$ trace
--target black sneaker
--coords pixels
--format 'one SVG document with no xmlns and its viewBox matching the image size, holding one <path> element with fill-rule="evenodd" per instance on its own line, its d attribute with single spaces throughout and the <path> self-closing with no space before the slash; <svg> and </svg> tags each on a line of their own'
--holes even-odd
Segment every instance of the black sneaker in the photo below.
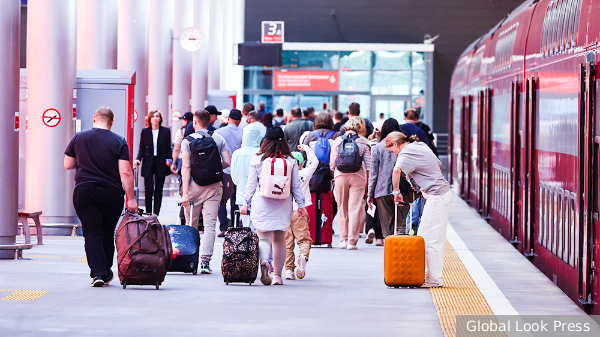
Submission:
<svg viewBox="0 0 600 337">
<path fill-rule="evenodd" d="M 91 283 L 91 287 L 103 287 L 105 283 L 102 276 L 97 276 L 93 278 L 93 282 Z"/>
<path fill-rule="evenodd" d="M 114 279 L 114 273 L 109 268 L 109 276 L 107 277 L 103 277 L 104 285 L 104 286 L 108 286 L 110 282 Z"/>
</svg>

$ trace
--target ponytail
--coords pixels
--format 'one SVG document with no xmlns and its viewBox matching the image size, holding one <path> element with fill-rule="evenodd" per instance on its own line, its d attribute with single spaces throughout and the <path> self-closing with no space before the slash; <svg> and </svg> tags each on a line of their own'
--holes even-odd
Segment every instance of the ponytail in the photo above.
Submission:
<svg viewBox="0 0 600 337">
<path fill-rule="evenodd" d="M 417 135 L 413 135 L 409 137 L 407 141 L 410 143 L 417 142 L 419 141 L 419 139 Z"/>
<path fill-rule="evenodd" d="M 409 143 L 418 142 L 419 138 L 415 135 L 408 137 L 404 134 L 402 132 L 396 131 L 388 134 L 385 139 L 386 143 L 386 147 L 390 147 L 394 145 L 395 144 L 400 145 L 404 143 Z"/>
</svg>

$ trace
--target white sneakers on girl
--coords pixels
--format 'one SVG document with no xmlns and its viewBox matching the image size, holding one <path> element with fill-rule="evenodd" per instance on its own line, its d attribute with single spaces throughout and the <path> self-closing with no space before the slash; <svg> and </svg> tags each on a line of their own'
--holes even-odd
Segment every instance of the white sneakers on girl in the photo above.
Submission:
<svg viewBox="0 0 600 337">
<path fill-rule="evenodd" d="M 357 246 L 352 244 L 348 244 L 347 249 L 350 250 L 357 250 Z"/>
<path fill-rule="evenodd" d="M 272 284 L 272 280 L 270 276 L 269 275 L 269 263 L 267 262 L 261 262 L 261 281 L 263 284 L 264 285 L 270 285 Z"/>
<path fill-rule="evenodd" d="M 274 285 L 283 285 L 282 277 L 279 275 L 275 275 L 274 274 L 273 279 L 271 284 Z"/>
<path fill-rule="evenodd" d="M 286 269 L 286 277 L 284 277 L 288 280 L 295 280 L 295 278 L 294 271 L 292 270 Z"/>
<path fill-rule="evenodd" d="M 347 246 L 347 242 L 345 241 L 341 241 L 338 246 L 340 248 L 345 249 Z"/>
</svg>

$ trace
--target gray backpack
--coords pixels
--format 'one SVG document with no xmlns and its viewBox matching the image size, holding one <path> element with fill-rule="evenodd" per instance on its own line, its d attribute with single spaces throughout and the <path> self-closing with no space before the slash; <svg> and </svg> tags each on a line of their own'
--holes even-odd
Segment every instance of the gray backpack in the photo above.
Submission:
<svg viewBox="0 0 600 337">
<path fill-rule="evenodd" d="M 344 135 L 338 149 L 338 155 L 336 159 L 336 166 L 339 171 L 343 173 L 353 173 L 357 172 L 361 169 L 362 165 L 362 157 L 359 152 L 359 148 L 356 142 L 358 135 L 352 135 L 350 136 Z"/>
</svg>

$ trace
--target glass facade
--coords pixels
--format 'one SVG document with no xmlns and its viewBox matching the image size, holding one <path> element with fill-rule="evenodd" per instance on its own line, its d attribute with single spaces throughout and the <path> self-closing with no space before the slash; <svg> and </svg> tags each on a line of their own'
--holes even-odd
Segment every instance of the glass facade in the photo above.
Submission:
<svg viewBox="0 0 600 337">
<path fill-rule="evenodd" d="M 288 112 L 295 106 L 302 108 L 313 107 L 318 111 L 326 108 L 345 112 L 349 104 L 354 101 L 360 104 L 362 117 L 374 119 L 381 113 L 387 116 L 402 120 L 404 110 L 410 107 L 419 107 L 423 117 L 431 107 L 427 107 L 428 89 L 432 87 L 432 79 L 427 77 L 433 70 L 426 68 L 433 63 L 427 60 L 432 57 L 432 52 L 367 50 L 345 51 L 317 50 L 284 50 L 282 56 L 282 68 L 256 67 L 245 67 L 244 76 L 244 99 L 257 105 L 259 101 L 266 101 L 268 112 L 281 108 Z M 324 73 L 328 74 L 328 78 L 337 90 L 317 90 L 323 86 L 314 85 L 309 78 L 315 78 Z M 304 80 L 302 90 L 285 89 L 285 85 L 278 84 L 277 73 L 287 76 L 289 83 L 297 84 Z M 297 76 L 291 81 L 290 76 Z"/>
</svg>

